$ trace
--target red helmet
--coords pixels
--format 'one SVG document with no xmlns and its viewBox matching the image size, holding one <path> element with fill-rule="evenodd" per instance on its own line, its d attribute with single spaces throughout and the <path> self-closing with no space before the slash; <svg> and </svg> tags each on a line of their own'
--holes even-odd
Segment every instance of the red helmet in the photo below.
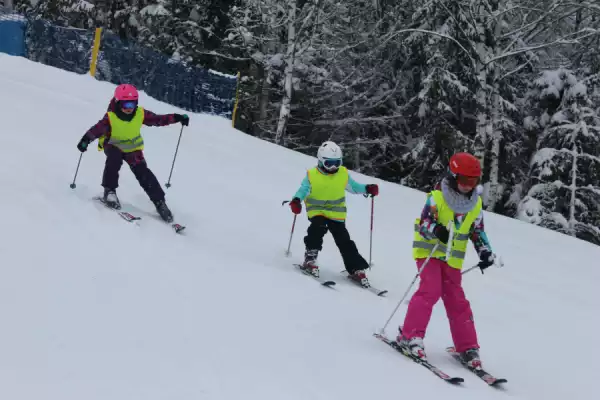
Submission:
<svg viewBox="0 0 600 400">
<path fill-rule="evenodd" d="M 115 89 L 114 98 L 118 101 L 137 101 L 139 97 L 137 89 L 133 85 L 129 84 L 121 84 Z"/>
<path fill-rule="evenodd" d="M 468 153 L 455 153 L 450 159 L 449 167 L 452 175 L 456 180 L 457 185 L 473 188 L 479 183 L 482 174 L 480 161 L 476 157 Z"/>
</svg>

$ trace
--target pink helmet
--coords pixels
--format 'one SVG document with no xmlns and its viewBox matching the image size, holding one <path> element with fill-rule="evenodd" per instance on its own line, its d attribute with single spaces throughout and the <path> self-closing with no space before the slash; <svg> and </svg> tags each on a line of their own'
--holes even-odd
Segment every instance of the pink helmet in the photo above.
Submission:
<svg viewBox="0 0 600 400">
<path fill-rule="evenodd" d="M 128 84 L 121 84 L 115 89 L 114 98 L 118 101 L 138 101 L 138 92 L 136 88 L 132 85 Z"/>
</svg>

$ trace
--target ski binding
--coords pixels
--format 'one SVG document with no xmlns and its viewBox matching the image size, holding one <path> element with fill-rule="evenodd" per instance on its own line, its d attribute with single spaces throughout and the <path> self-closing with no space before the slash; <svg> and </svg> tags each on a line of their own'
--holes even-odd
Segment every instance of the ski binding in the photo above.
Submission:
<svg viewBox="0 0 600 400">
<path fill-rule="evenodd" d="M 464 382 L 464 379 L 461 377 L 453 377 L 447 374 L 437 367 L 425 360 L 423 360 L 413 356 L 409 353 L 405 352 L 403 348 L 398 345 L 397 342 L 388 338 L 382 333 L 374 333 L 373 335 L 377 338 L 390 346 L 400 353 L 414 362 L 424 367 L 429 370 L 433 373 L 438 377 L 447 382 L 453 384 L 458 384 Z"/>
<path fill-rule="evenodd" d="M 456 352 L 454 347 L 448 347 L 446 350 L 450 355 L 462 365 L 481 379 L 489 385 L 493 387 L 503 383 L 507 383 L 507 380 L 503 378 L 498 378 L 492 375 L 483 369 L 481 368 L 474 368 L 469 366 L 462 360 L 457 352 Z"/>
<path fill-rule="evenodd" d="M 336 286 L 336 282 L 331 280 L 326 280 L 320 277 L 321 276 L 316 276 L 307 271 L 303 269 L 301 264 L 292 264 L 296 267 L 297 267 L 302 274 L 309 276 L 320 282 L 323 286 L 330 287 Z"/>
</svg>

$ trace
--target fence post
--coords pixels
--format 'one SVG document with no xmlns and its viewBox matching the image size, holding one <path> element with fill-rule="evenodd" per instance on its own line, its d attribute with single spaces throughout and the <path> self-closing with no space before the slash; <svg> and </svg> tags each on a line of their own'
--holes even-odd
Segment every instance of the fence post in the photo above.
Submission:
<svg viewBox="0 0 600 400">
<path fill-rule="evenodd" d="M 97 63 L 99 50 L 100 47 L 101 37 L 102 28 L 100 27 L 95 29 L 95 31 L 93 47 L 92 52 L 92 57 L 90 67 L 90 76 L 95 77 Z"/>
<path fill-rule="evenodd" d="M 236 91 L 236 93 L 235 102 L 232 114 L 232 127 L 235 128 L 235 123 L 239 99 L 239 90 L 241 73 L 239 71 L 237 74 Z"/>
</svg>

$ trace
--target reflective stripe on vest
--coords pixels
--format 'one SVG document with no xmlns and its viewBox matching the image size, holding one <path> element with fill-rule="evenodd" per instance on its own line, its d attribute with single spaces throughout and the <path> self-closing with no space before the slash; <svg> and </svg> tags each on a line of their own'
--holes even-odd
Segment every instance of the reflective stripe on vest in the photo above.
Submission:
<svg viewBox="0 0 600 400">
<path fill-rule="evenodd" d="M 330 219 L 344 221 L 346 218 L 347 211 L 346 204 L 345 192 L 349 177 L 347 169 L 341 166 L 336 174 L 324 174 L 315 167 L 308 171 L 308 178 L 311 185 L 311 192 L 305 200 L 307 214 L 309 218 L 320 215 Z"/>
<path fill-rule="evenodd" d="M 451 246 L 450 258 L 446 260 L 447 245 L 440 243 L 432 257 L 444 260 L 452 267 L 457 269 L 461 269 L 465 258 L 468 242 L 470 238 L 471 228 L 482 209 L 482 201 L 480 196 L 473 210 L 472 210 L 464 216 L 463 222 L 459 226 L 455 221 L 455 217 L 454 213 L 447 204 L 440 190 L 431 192 L 437 208 L 438 215 L 438 219 L 437 223 L 444 226 L 448 226 L 451 221 L 455 224 L 454 235 Z M 432 240 L 426 240 L 421 236 L 419 226 L 420 220 L 417 219 L 414 226 L 413 255 L 414 259 L 421 258 L 427 258 L 438 241 L 436 239 Z"/>
<path fill-rule="evenodd" d="M 114 112 L 107 112 L 111 127 L 111 134 L 108 143 L 118 148 L 122 151 L 127 153 L 144 149 L 144 141 L 141 134 L 141 130 L 144 119 L 144 109 L 138 106 L 135 115 L 131 121 L 124 121 L 118 118 Z"/>
</svg>

